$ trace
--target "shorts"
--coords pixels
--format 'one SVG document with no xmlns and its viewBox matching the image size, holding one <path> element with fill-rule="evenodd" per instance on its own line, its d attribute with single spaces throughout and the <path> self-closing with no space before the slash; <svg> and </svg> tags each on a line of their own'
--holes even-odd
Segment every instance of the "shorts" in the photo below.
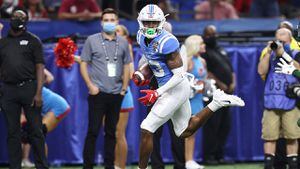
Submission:
<svg viewBox="0 0 300 169">
<path fill-rule="evenodd" d="M 147 116 L 143 121 L 141 125 L 141 128 L 153 133 L 162 125 L 171 119 L 175 133 L 179 137 L 185 130 L 188 126 L 189 121 L 191 117 L 191 109 L 189 100 L 190 88 L 189 84 L 187 79 L 185 79 L 176 86 L 174 88 L 170 89 L 166 92 L 160 96 L 153 106 L 150 112 Z"/>
<path fill-rule="evenodd" d="M 130 87 L 128 86 L 126 95 L 124 97 L 122 103 L 120 112 L 123 113 L 129 112 L 133 110 L 134 108 L 132 93 Z"/>
<path fill-rule="evenodd" d="M 277 110 L 264 110 L 263 114 L 262 123 L 262 139 L 269 141 L 277 140 L 280 136 L 284 137 L 286 139 L 296 139 L 300 138 L 300 129 L 297 125 L 297 122 L 300 117 L 300 112 L 298 108 L 294 108 L 294 109 L 289 111 Z"/>
<path fill-rule="evenodd" d="M 191 99 L 190 100 L 192 115 L 194 115 L 198 113 L 204 108 L 203 101 L 203 94 L 199 94 L 199 93 L 197 94 Z"/>
<path fill-rule="evenodd" d="M 55 116 L 56 117 L 60 119 L 64 118 L 70 111 L 70 107 L 66 100 L 64 98 L 48 89 L 44 87 L 43 86 L 42 95 L 43 99 L 42 114 L 43 116 L 47 114 L 49 112 L 53 112 Z"/>
</svg>

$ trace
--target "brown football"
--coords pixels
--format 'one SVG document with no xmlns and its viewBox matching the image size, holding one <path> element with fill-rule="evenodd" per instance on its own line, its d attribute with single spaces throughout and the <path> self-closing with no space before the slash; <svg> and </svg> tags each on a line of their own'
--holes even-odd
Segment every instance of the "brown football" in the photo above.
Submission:
<svg viewBox="0 0 300 169">
<path fill-rule="evenodd" d="M 147 63 L 143 65 L 135 72 L 134 71 L 133 77 L 134 78 L 132 78 L 134 82 L 137 86 L 141 86 L 148 85 L 150 83 L 152 76 L 153 78 L 153 73 L 150 68 L 148 64 Z"/>
</svg>

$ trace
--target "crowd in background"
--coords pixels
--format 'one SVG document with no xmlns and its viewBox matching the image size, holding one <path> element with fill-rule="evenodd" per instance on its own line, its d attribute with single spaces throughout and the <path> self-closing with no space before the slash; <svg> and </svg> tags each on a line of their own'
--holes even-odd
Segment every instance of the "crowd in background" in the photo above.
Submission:
<svg viewBox="0 0 300 169">
<path fill-rule="evenodd" d="M 183 0 L 151 0 L 155 3 L 167 14 L 169 14 L 168 19 L 181 20 L 203 20 L 214 19 L 218 20 L 225 19 L 235 19 L 249 17 L 276 18 L 300 18 L 300 1 L 296 0 L 191 0 L 187 1 Z M 0 12 L 1 18 L 9 18 L 13 10 L 17 8 L 25 9 L 28 12 L 30 20 L 64 19 L 74 19 L 82 21 L 91 20 L 99 18 L 102 10 L 108 7 L 119 9 L 121 18 L 132 19 L 136 17 L 138 7 L 139 5 L 145 3 L 140 0 L 126 0 L 126 2 L 117 0 L 113 1 L 97 0 L 0 0 Z"/>
</svg>

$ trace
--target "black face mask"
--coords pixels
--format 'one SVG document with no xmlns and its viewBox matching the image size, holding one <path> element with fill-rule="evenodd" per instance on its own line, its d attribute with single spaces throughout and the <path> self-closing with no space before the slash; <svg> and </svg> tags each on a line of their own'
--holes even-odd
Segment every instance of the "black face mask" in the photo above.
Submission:
<svg viewBox="0 0 300 169">
<path fill-rule="evenodd" d="M 217 38 L 215 37 L 207 37 L 209 38 L 204 38 L 204 41 L 206 45 L 207 46 L 211 48 L 213 48 L 217 46 Z"/>
<path fill-rule="evenodd" d="M 26 27 L 26 22 L 22 21 L 24 20 L 18 19 L 11 19 L 10 21 L 10 25 L 12 30 L 17 32 L 18 31 L 24 30 Z"/>
</svg>

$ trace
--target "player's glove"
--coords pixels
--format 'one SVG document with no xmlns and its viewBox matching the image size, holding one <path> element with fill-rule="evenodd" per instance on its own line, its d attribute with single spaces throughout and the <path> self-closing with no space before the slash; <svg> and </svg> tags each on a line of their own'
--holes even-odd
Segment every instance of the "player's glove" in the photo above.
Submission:
<svg viewBox="0 0 300 169">
<path fill-rule="evenodd" d="M 288 74 L 291 75 L 296 68 L 295 67 L 293 64 L 293 62 L 289 63 L 287 63 L 284 59 L 280 58 L 280 62 L 277 63 L 278 67 L 275 67 L 275 72 L 278 73 Z"/>
<path fill-rule="evenodd" d="M 155 102 L 159 96 L 156 90 L 142 90 L 139 92 L 143 93 L 147 94 L 146 95 L 138 99 L 140 102 L 146 106 L 149 106 L 155 103 Z"/>
</svg>

